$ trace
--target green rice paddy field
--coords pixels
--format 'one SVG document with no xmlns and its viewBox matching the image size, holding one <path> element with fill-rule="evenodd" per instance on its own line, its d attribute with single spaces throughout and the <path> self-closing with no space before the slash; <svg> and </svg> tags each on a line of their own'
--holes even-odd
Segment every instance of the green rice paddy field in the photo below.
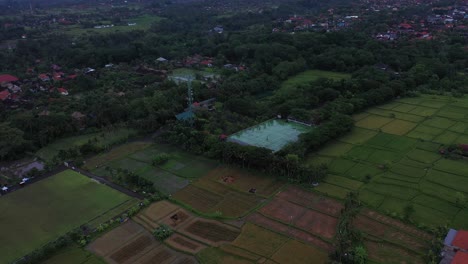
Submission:
<svg viewBox="0 0 468 264">
<path fill-rule="evenodd" d="M 0 218 L 0 263 L 8 263 L 30 252 L 44 244 L 98 217 L 104 213 L 132 200 L 130 197 L 96 182 L 83 175 L 67 170 L 14 192 L 0 199 L 0 210 L 2 214 Z"/>
<path fill-rule="evenodd" d="M 326 163 L 329 167 L 329 173 L 324 182 L 315 190 L 341 199 L 350 191 L 359 191 L 361 200 L 368 205 L 381 211 L 397 217 L 403 217 L 405 207 L 411 205 L 415 210 L 409 218 L 419 225 L 432 226 L 447 224 L 455 228 L 468 228 L 468 205 L 466 201 L 460 203 L 460 197 L 468 197 L 468 160 L 453 160 L 444 158 L 438 151 L 441 147 L 453 144 L 468 144 L 468 98 L 457 99 L 450 97 L 425 95 L 420 97 L 399 99 L 388 104 L 372 108 L 354 116 L 355 128 L 347 135 L 331 143 L 309 157 L 306 161 L 310 164 Z"/>
<path fill-rule="evenodd" d="M 117 147 L 106 153 L 94 157 L 86 161 L 85 169 L 89 170 L 97 175 L 104 176 L 110 176 L 105 167 L 126 169 L 135 173 L 144 178 L 153 182 L 156 189 L 165 194 L 172 194 L 188 185 L 192 179 L 196 179 L 206 174 L 218 165 L 215 161 L 209 160 L 202 157 L 196 156 L 167 145 L 162 145 L 139 142 L 135 142 Z M 163 153 L 171 155 L 169 161 L 164 164 L 156 166 L 152 165 L 152 159 L 157 155 Z"/>
<path fill-rule="evenodd" d="M 36 152 L 36 156 L 46 161 L 48 161 L 54 158 L 54 156 L 58 154 L 60 150 L 66 150 L 71 148 L 80 146 L 85 144 L 89 141 L 95 141 L 98 145 L 102 147 L 109 146 L 126 139 L 131 136 L 136 134 L 136 131 L 132 129 L 115 129 L 117 130 L 106 132 L 92 133 L 60 139 L 42 148 Z"/>
</svg>

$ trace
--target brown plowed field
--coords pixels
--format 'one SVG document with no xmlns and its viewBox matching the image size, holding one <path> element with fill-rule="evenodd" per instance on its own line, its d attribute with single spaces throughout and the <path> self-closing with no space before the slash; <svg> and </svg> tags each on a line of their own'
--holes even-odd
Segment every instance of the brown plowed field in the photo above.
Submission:
<svg viewBox="0 0 468 264">
<path fill-rule="evenodd" d="M 140 236 L 133 241 L 119 249 L 115 252 L 110 255 L 111 259 L 118 263 L 123 263 L 125 262 L 136 255 L 140 254 L 141 253 L 146 249 L 151 246 L 153 241 L 152 241 L 150 237 L 143 235 Z"/>
<path fill-rule="evenodd" d="M 284 224 L 268 218 L 260 214 L 256 213 L 251 215 L 247 218 L 248 221 L 260 226 L 267 228 L 267 229 L 275 231 L 302 241 L 311 244 L 327 251 L 328 252 L 332 252 L 333 248 L 331 244 L 326 242 L 315 236 L 306 232 Z"/>
<path fill-rule="evenodd" d="M 372 241 L 365 241 L 365 245 L 367 249 L 369 255 L 369 259 L 381 263 L 398 263 L 405 264 L 409 263 L 414 264 L 421 264 L 425 263 L 422 257 L 411 253 L 401 248 L 385 243 L 376 242 Z"/>
<path fill-rule="evenodd" d="M 339 216 L 342 209 L 344 208 L 342 204 L 336 200 L 330 198 L 324 197 L 319 195 L 302 189 L 298 187 L 290 187 L 285 190 L 279 193 L 277 197 L 303 206 L 309 208 L 334 216 Z"/>
<path fill-rule="evenodd" d="M 154 263 L 163 264 L 168 264 L 174 261 L 177 257 L 177 255 L 173 252 L 166 248 L 161 246 L 161 247 L 156 248 L 151 251 L 148 253 L 137 262 L 140 264 L 156 264 Z"/>
<path fill-rule="evenodd" d="M 223 224 L 211 221 L 197 220 L 184 228 L 188 233 L 198 237 L 200 237 L 210 241 L 214 243 L 218 243 L 224 241 L 228 242 L 233 241 L 240 233 L 241 231 Z"/>
<path fill-rule="evenodd" d="M 107 255 L 114 251 L 130 240 L 138 235 L 145 230 L 139 225 L 132 221 L 127 221 L 127 222 L 109 232 L 105 234 L 95 241 L 88 246 L 88 250 L 92 251 L 98 255 L 103 256 Z"/>
<path fill-rule="evenodd" d="M 365 216 L 358 214 L 354 220 L 354 224 L 357 229 L 366 233 L 379 237 L 383 237 L 388 229 L 389 229 L 389 227 Z"/>
<path fill-rule="evenodd" d="M 185 237 L 178 234 L 173 234 L 170 238 L 165 241 L 165 242 L 169 244 L 173 247 L 177 249 L 182 251 L 187 252 L 194 254 L 198 253 L 198 252 L 203 249 L 207 247 L 206 246 L 198 242 L 197 242 Z"/>
<path fill-rule="evenodd" d="M 167 201 L 160 201 L 150 205 L 149 207 L 142 212 L 147 218 L 155 222 L 158 220 L 163 218 L 178 209 L 179 207 Z"/>
<path fill-rule="evenodd" d="M 173 198 L 182 202 L 189 205 L 197 210 L 204 212 L 208 212 L 224 198 L 222 196 L 191 185 L 188 186 L 174 194 Z"/>
<path fill-rule="evenodd" d="M 275 199 L 259 210 L 261 213 L 277 219 L 285 223 L 292 223 L 299 219 L 306 211 L 306 208 L 294 204 L 284 200 L 279 199 Z"/>
<path fill-rule="evenodd" d="M 308 210 L 305 214 L 294 223 L 294 225 L 311 233 L 324 237 L 328 239 L 332 239 L 336 232 L 336 227 L 338 223 L 338 219 L 312 210 Z"/>
<path fill-rule="evenodd" d="M 371 210 L 367 209 L 363 209 L 361 213 L 367 216 L 380 222 L 397 228 L 405 232 L 419 237 L 425 240 L 430 240 L 434 237 L 428 233 L 427 233 L 412 226 L 405 224 L 404 223 L 400 221 Z"/>
</svg>

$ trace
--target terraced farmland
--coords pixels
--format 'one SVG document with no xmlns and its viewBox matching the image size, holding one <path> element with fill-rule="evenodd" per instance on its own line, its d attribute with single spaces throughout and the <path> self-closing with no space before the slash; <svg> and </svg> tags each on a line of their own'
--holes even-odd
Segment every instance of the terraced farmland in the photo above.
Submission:
<svg viewBox="0 0 468 264">
<path fill-rule="evenodd" d="M 404 217 L 404 209 L 410 207 L 415 209 L 408 217 L 420 225 L 431 226 L 448 224 L 456 228 L 468 228 L 468 222 L 460 220 L 467 216 L 468 210 L 460 202 L 460 197 L 468 197 L 468 161 L 448 159 L 439 154 L 439 149 L 453 144 L 468 144 L 468 100 L 441 96 L 425 96 L 400 99 L 388 104 L 372 108 L 354 116 L 356 126 L 351 133 L 331 143 L 309 157 L 307 162 L 311 164 L 328 163 L 330 174 L 320 186 L 314 190 L 341 199 L 350 191 L 359 191 L 361 199 L 368 205 L 382 212 L 398 217 Z"/>
</svg>

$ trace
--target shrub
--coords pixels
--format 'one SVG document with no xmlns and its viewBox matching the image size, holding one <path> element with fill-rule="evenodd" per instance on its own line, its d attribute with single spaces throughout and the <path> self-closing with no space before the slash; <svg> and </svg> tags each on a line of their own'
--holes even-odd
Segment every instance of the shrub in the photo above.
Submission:
<svg viewBox="0 0 468 264">
<path fill-rule="evenodd" d="M 173 234 L 173 230 L 169 227 L 168 226 L 163 224 L 164 225 L 159 226 L 153 233 L 154 237 L 160 241 L 163 241 L 169 237 Z"/>
<path fill-rule="evenodd" d="M 165 153 L 161 153 L 154 157 L 152 163 L 154 165 L 160 165 L 164 164 L 169 160 L 171 156 L 170 155 Z"/>
</svg>

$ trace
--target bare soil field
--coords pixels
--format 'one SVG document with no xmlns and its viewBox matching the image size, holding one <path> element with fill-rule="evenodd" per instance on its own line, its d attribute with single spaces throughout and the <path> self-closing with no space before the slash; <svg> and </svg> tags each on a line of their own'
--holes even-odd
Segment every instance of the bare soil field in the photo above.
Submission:
<svg viewBox="0 0 468 264">
<path fill-rule="evenodd" d="M 107 263 L 114 264 L 131 264 L 135 263 L 144 264 L 156 263 L 160 264 L 179 263 L 197 263 L 195 259 L 182 253 L 175 251 L 156 241 L 152 234 L 136 223 L 131 220 L 114 229 L 97 239 L 87 247 L 88 250 L 103 258 Z"/>
<path fill-rule="evenodd" d="M 333 248 L 332 244 L 321 239 L 311 234 L 306 232 L 273 220 L 262 215 L 257 213 L 251 215 L 246 219 L 250 222 L 263 227 L 299 240 L 305 242 L 322 249 L 328 252 L 332 252 Z"/>
<path fill-rule="evenodd" d="M 179 250 L 193 254 L 195 254 L 206 247 L 206 246 L 200 243 L 178 234 L 175 234 L 165 241 L 167 243 L 173 247 Z"/>
</svg>

